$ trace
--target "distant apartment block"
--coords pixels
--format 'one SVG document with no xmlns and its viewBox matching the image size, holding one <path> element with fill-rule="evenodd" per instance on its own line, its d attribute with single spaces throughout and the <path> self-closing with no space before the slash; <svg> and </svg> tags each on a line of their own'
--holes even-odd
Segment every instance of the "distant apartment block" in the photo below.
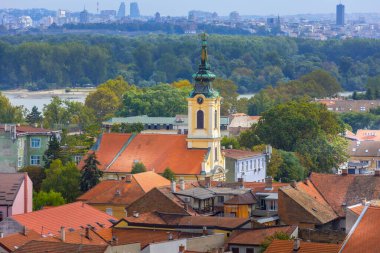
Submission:
<svg viewBox="0 0 380 253">
<path fill-rule="evenodd" d="M 0 125 L 0 172 L 14 172 L 26 166 L 34 165 L 35 166 L 43 166 L 43 156 L 48 147 L 48 143 L 52 135 L 59 135 L 60 132 L 41 128 L 37 128 L 29 126 L 20 126 L 9 124 Z"/>
<path fill-rule="evenodd" d="M 133 18 L 138 18 L 140 17 L 140 13 L 139 9 L 138 4 L 137 2 L 131 2 L 130 5 L 130 17 Z"/>
<path fill-rule="evenodd" d="M 352 112 L 369 112 L 370 109 L 372 109 L 376 108 L 380 106 L 380 100 L 353 100 L 333 99 L 319 99 L 314 101 L 326 105 L 327 109 L 330 111 L 339 112 L 337 113 Z"/>
<path fill-rule="evenodd" d="M 117 14 L 117 18 L 121 19 L 125 17 L 126 15 L 126 6 L 124 2 L 121 2 L 121 3 L 118 10 Z"/>
<path fill-rule="evenodd" d="M 345 24 L 345 6 L 343 4 L 339 4 L 338 6 L 337 4 L 336 11 L 336 25 L 340 26 L 344 26 Z"/>
</svg>

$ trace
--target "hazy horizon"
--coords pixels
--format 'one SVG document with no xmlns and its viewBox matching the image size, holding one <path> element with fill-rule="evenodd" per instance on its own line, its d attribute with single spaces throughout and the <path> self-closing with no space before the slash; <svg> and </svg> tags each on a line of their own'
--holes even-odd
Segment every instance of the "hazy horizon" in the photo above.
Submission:
<svg viewBox="0 0 380 253">
<path fill-rule="evenodd" d="M 268 0 L 264 2 L 256 0 L 210 0 L 206 2 L 204 0 L 160 0 L 156 1 L 150 0 L 135 0 L 139 5 L 140 11 L 142 15 L 152 15 L 158 11 L 163 15 L 182 16 L 187 15 L 189 10 L 198 10 L 216 12 L 222 16 L 228 15 L 232 11 L 237 11 L 242 15 L 278 15 L 313 14 L 324 14 L 335 13 L 336 5 L 340 3 L 345 4 L 347 13 L 380 13 L 380 1 L 368 0 L 364 0 L 360 1 L 356 0 L 334 1 L 328 0 L 311 1 L 301 0 Z M 80 1 L 76 0 L 56 0 L 52 1 L 44 0 L 2 0 L 0 4 L 0 8 L 17 8 L 21 9 L 36 8 L 44 8 L 52 10 L 65 9 L 73 11 L 79 11 L 85 7 L 91 12 L 96 12 L 96 7 L 98 1 L 99 3 L 99 10 L 108 10 L 110 9 L 117 10 L 120 4 L 121 0 L 84 0 Z M 127 10 L 129 13 L 129 3 L 132 1 L 126 1 L 127 5 Z M 178 6 L 180 1 L 180 8 Z"/>
</svg>

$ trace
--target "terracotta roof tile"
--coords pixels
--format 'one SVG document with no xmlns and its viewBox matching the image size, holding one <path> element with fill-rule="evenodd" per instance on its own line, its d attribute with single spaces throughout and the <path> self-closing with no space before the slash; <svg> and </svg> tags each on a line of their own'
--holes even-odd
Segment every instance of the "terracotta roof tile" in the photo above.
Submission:
<svg viewBox="0 0 380 253">
<path fill-rule="evenodd" d="M 378 234 L 380 223 L 380 207 L 367 206 L 363 211 L 364 212 L 357 221 L 356 225 L 357 227 L 354 226 L 352 231 L 351 231 L 342 245 L 341 253 L 354 253 L 359 252 L 363 253 L 376 252 L 380 252 L 379 236 Z"/>
<path fill-rule="evenodd" d="M 336 244 L 319 243 L 309 242 L 305 242 L 301 241 L 300 248 L 297 252 L 298 253 L 338 253 L 340 245 Z M 274 240 L 269 246 L 265 252 L 266 253 L 294 253 L 293 249 L 294 241 L 292 240 Z"/>
<path fill-rule="evenodd" d="M 94 245 L 72 244 L 60 242 L 40 241 L 36 241 L 34 240 L 27 243 L 15 251 L 13 252 L 20 253 L 42 253 L 40 252 L 58 253 L 77 252 L 84 253 L 104 253 L 108 246 Z"/>
<path fill-rule="evenodd" d="M 255 229 L 246 230 L 234 232 L 230 237 L 227 243 L 230 245 L 255 245 L 257 246 L 262 244 L 267 237 L 272 235 L 276 233 L 277 232 L 283 232 L 289 235 L 289 236 L 294 232 L 297 227 L 298 226 L 282 226 L 280 227 L 271 227 Z"/>
<path fill-rule="evenodd" d="M 291 186 L 281 187 L 280 191 L 287 195 L 291 199 L 294 201 L 302 208 L 315 218 L 318 223 L 316 224 L 325 224 L 329 222 L 338 218 L 337 214 L 334 211 L 320 196 L 318 198 L 313 195 L 308 191 L 303 190 L 303 188 L 294 188 Z M 299 222 L 307 222 L 304 220 L 299 220 Z"/>
<path fill-rule="evenodd" d="M 110 227 L 112 224 L 110 220 L 115 220 L 117 219 L 82 202 L 76 202 L 74 203 L 68 204 L 56 207 L 24 214 L 16 215 L 10 217 L 14 220 L 32 230 L 40 232 L 43 234 L 48 234 L 59 235 L 59 231 L 62 226 L 68 229 L 72 228 L 75 230 L 81 229 L 81 226 L 86 227 L 90 225 L 96 228 L 101 228 L 97 223 L 102 224 L 106 227 Z"/>
<path fill-rule="evenodd" d="M 329 174 L 311 173 L 310 180 L 321 195 L 340 217 L 345 217 L 345 207 L 360 203 L 364 199 L 378 199 L 380 195 L 380 177 L 363 175 L 341 175 Z"/>
<path fill-rule="evenodd" d="M 227 157 L 232 158 L 237 160 L 240 159 L 250 158 L 251 157 L 264 155 L 263 154 L 262 152 L 255 152 L 242 150 L 232 149 L 224 149 L 226 150 L 222 150 L 222 152 L 226 158 Z"/>
<path fill-rule="evenodd" d="M 42 237 L 40 234 L 32 230 L 28 230 L 25 234 L 21 233 L 17 233 L 9 235 L 3 238 L 0 238 L 0 247 L 7 249 L 9 251 L 13 251 L 28 242 L 32 240 L 38 239 Z"/>
<path fill-rule="evenodd" d="M 141 162 L 146 166 L 148 170 L 153 170 L 158 173 L 163 173 L 168 166 L 175 174 L 190 174 L 188 175 L 200 174 L 202 166 L 202 162 L 204 161 L 208 151 L 207 149 L 187 149 L 186 135 L 145 134 L 138 134 L 134 137 L 131 137 L 131 134 L 126 134 L 104 133 L 100 140 L 99 148 L 95 152 L 101 165 L 100 167 L 103 171 L 112 172 L 122 172 L 127 173 L 131 172 L 134 162 L 137 161 Z M 83 159 L 82 162 L 79 167 L 83 165 Z M 128 139 L 131 142 L 128 144 Z"/>
<path fill-rule="evenodd" d="M 166 186 L 170 185 L 170 181 L 163 177 L 153 172 L 146 172 L 132 175 L 130 182 L 123 180 L 118 181 L 116 180 L 106 180 L 101 182 L 93 188 L 78 198 L 77 200 L 84 201 L 90 204 L 102 204 L 106 203 L 109 204 L 128 205 L 142 196 L 147 192 L 153 188 L 161 186 Z"/>
</svg>

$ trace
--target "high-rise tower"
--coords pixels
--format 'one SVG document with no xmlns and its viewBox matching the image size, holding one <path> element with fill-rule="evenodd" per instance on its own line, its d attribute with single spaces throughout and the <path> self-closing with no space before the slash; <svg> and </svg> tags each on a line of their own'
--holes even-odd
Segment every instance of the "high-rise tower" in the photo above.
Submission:
<svg viewBox="0 0 380 253">
<path fill-rule="evenodd" d="M 138 4 L 137 2 L 131 2 L 130 5 L 130 17 L 133 18 L 138 18 L 140 17 L 140 13 L 139 9 Z"/>
<path fill-rule="evenodd" d="M 198 72 L 193 75 L 193 78 L 195 82 L 194 87 L 188 98 L 188 133 L 187 140 L 188 148 L 193 149 L 203 149 L 207 148 L 209 150 L 208 154 L 210 157 L 210 163 L 209 167 L 212 168 L 212 174 L 222 174 L 224 170 L 224 159 L 221 153 L 221 148 L 220 143 L 221 139 L 220 124 L 220 104 L 221 98 L 218 92 L 212 88 L 212 82 L 216 77 L 210 70 L 210 66 L 208 62 L 207 41 L 206 33 L 201 35 L 202 40 L 201 61 Z"/>
<path fill-rule="evenodd" d="M 126 7 L 125 2 L 121 2 L 120 6 L 119 7 L 118 13 L 117 14 L 117 18 L 119 19 L 123 19 L 126 15 Z"/>
<path fill-rule="evenodd" d="M 339 4 L 338 6 L 337 4 L 336 11 L 336 25 L 340 26 L 344 26 L 345 24 L 345 6 L 343 4 Z"/>
</svg>

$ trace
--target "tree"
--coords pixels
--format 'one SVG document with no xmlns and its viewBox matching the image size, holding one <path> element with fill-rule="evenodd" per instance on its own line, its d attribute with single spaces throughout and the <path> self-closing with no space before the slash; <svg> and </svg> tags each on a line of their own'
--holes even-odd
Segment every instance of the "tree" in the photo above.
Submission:
<svg viewBox="0 0 380 253">
<path fill-rule="evenodd" d="M 21 123 L 23 120 L 23 111 L 22 107 L 16 107 L 12 106 L 8 98 L 5 96 L 0 92 L 0 122 L 5 123 Z"/>
<path fill-rule="evenodd" d="M 144 164 L 140 162 L 136 162 L 138 163 L 134 163 L 132 167 L 131 174 L 136 174 L 144 172 L 146 172 L 146 168 Z"/>
<path fill-rule="evenodd" d="M 282 159 L 282 163 L 279 167 L 277 175 L 273 178 L 278 181 L 285 182 L 291 182 L 292 180 L 299 181 L 304 179 L 305 175 L 305 168 L 302 166 L 300 161 L 296 154 L 292 152 L 288 152 L 280 150 L 279 151 L 279 155 L 280 154 Z"/>
<path fill-rule="evenodd" d="M 43 157 L 44 165 L 45 168 L 49 168 L 52 161 L 57 159 L 66 160 L 63 154 L 63 151 L 60 145 L 60 143 L 56 135 L 53 135 L 49 141 L 48 145 L 48 149 L 45 152 Z"/>
<path fill-rule="evenodd" d="M 168 166 L 164 171 L 162 175 L 165 178 L 171 181 L 174 181 L 176 178 L 174 173 Z"/>
<path fill-rule="evenodd" d="M 41 123 L 42 119 L 41 112 L 39 112 L 37 107 L 35 106 L 33 106 L 32 110 L 26 117 L 26 122 L 31 125 L 34 124 L 36 124 Z"/>
<path fill-rule="evenodd" d="M 345 128 L 343 122 L 333 113 L 328 111 L 326 107 L 315 103 L 309 103 L 302 100 L 300 101 L 292 101 L 278 105 L 265 112 L 260 120 L 254 133 L 264 142 L 270 144 L 275 148 L 290 152 L 298 152 L 302 165 L 312 171 L 327 172 L 331 172 L 331 168 L 335 168 L 347 159 L 346 150 L 347 145 L 339 134 L 343 133 Z M 287 159 L 289 164 L 295 164 L 298 160 L 290 154 L 282 153 L 282 157 Z M 297 169 L 298 173 L 302 169 Z"/>
<path fill-rule="evenodd" d="M 141 89 L 129 90 L 124 96 L 123 104 L 122 108 L 118 114 L 120 116 L 128 116 L 147 115 L 153 117 L 173 117 L 178 114 L 182 114 L 186 113 L 187 109 L 187 103 L 186 99 L 188 96 L 188 92 L 183 89 L 173 88 L 175 87 L 165 84 L 160 84 L 152 87 Z"/>
<path fill-rule="evenodd" d="M 38 166 L 26 166 L 19 171 L 22 172 L 26 172 L 31 180 L 33 184 L 33 189 L 35 192 L 39 192 L 41 187 L 42 182 L 45 178 L 46 177 L 44 169 Z"/>
<path fill-rule="evenodd" d="M 101 164 L 100 163 L 97 159 L 95 153 L 91 153 L 84 161 L 85 164 L 83 166 L 81 170 L 80 189 L 82 192 L 86 192 L 92 188 L 100 182 L 100 178 L 102 177 L 103 173 L 97 166 Z"/>
<path fill-rule="evenodd" d="M 59 98 L 60 97 L 54 96 L 51 101 L 49 105 L 44 105 L 43 112 L 44 118 L 43 123 L 44 127 L 47 128 L 56 129 L 67 123 L 69 120 L 66 116 L 64 107 L 63 106 L 64 101 Z"/>
<path fill-rule="evenodd" d="M 62 193 L 55 192 L 51 190 L 52 191 L 46 192 L 42 191 L 36 192 L 33 193 L 33 210 L 36 211 L 42 209 L 43 207 L 50 206 L 59 206 L 65 204 L 65 201 L 61 194 Z"/>
<path fill-rule="evenodd" d="M 275 232 L 273 235 L 266 237 L 264 241 L 261 245 L 261 252 L 265 252 L 265 251 L 269 246 L 272 242 L 274 240 L 291 240 L 292 238 L 286 233 L 282 231 L 278 232 Z"/>
<path fill-rule="evenodd" d="M 139 133 L 144 130 L 144 125 L 141 123 L 130 123 L 132 124 L 126 123 L 122 123 L 120 124 L 116 124 L 112 125 L 111 130 L 111 132 L 122 133 Z"/>
<path fill-rule="evenodd" d="M 253 124 L 250 129 L 244 131 L 239 134 L 238 140 L 240 147 L 246 148 L 248 149 L 252 149 L 253 147 L 262 143 L 259 137 L 256 133 L 256 130 L 257 124 Z"/>
<path fill-rule="evenodd" d="M 220 112 L 222 116 L 225 116 L 230 114 L 236 112 L 237 103 L 238 99 L 237 86 L 233 81 L 219 78 L 217 78 L 213 83 L 213 88 L 218 91 L 223 99 L 221 103 L 221 112 Z"/>
<path fill-rule="evenodd" d="M 232 146 L 233 149 L 239 149 L 240 147 L 240 145 L 238 141 L 235 137 L 230 137 L 224 136 L 221 141 L 221 146 L 225 147 L 226 148 L 230 148 Z"/>
<path fill-rule="evenodd" d="M 340 85 L 336 79 L 331 74 L 326 71 L 320 69 L 312 72 L 301 77 L 300 80 L 302 82 L 307 83 L 311 81 L 314 81 L 318 86 L 323 87 L 324 91 L 325 94 L 320 94 L 323 96 L 332 96 L 334 95 L 342 89 Z"/>
<path fill-rule="evenodd" d="M 52 190 L 56 192 L 61 193 L 66 202 L 70 203 L 74 201 L 79 196 L 80 190 L 79 192 L 80 180 L 80 172 L 77 168 L 75 163 L 69 162 L 64 165 L 61 160 L 57 159 L 51 162 L 50 167 L 46 171 L 46 178 L 43 180 L 41 188 L 42 191 L 48 192 Z"/>
</svg>

